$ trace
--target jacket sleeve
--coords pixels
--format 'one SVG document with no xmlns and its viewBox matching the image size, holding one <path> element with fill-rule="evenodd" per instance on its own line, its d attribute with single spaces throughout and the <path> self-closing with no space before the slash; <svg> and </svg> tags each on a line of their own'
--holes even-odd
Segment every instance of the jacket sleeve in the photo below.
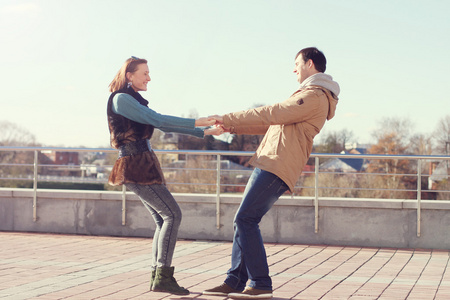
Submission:
<svg viewBox="0 0 450 300">
<path fill-rule="evenodd" d="M 114 96 L 112 103 L 112 108 L 113 112 L 121 115 L 131 120 L 138 122 L 138 123 L 151 125 L 157 128 L 184 128 L 195 129 L 195 119 L 178 117 L 160 114 L 153 110 L 147 107 L 142 105 L 130 95 L 123 93 L 119 93 Z"/>
<path fill-rule="evenodd" d="M 301 122 L 309 119 L 320 109 L 321 103 L 319 93 L 323 93 L 323 97 L 327 97 L 322 90 L 311 90 L 299 91 L 293 95 L 286 101 L 272 105 L 269 105 L 244 111 L 227 114 L 223 116 L 224 127 L 229 127 L 233 126 L 237 127 L 253 125 L 279 125 L 283 124 L 287 125 Z"/>
<path fill-rule="evenodd" d="M 269 127 L 269 125 L 251 125 L 247 126 L 231 126 L 230 131 L 230 133 L 234 134 L 243 135 L 241 134 L 254 135 L 264 135 L 267 131 Z"/>
</svg>

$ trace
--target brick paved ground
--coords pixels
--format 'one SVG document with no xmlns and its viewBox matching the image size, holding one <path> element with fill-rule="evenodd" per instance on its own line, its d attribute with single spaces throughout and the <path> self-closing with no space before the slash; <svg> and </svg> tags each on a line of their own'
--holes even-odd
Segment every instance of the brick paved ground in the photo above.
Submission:
<svg viewBox="0 0 450 300">
<path fill-rule="evenodd" d="M 202 296 L 201 291 L 221 283 L 230 262 L 231 243 L 195 241 L 178 241 L 174 260 L 177 281 L 191 291 L 191 295 L 183 297 L 148 291 L 148 286 L 151 240 L 142 238 L 125 238 L 0 232 L 0 299 L 112 299 L 225 299 L 221 297 Z M 266 248 L 274 285 L 274 299 L 421 299 L 450 299 L 449 251 L 373 248 L 278 244 L 267 244 Z"/>
</svg>

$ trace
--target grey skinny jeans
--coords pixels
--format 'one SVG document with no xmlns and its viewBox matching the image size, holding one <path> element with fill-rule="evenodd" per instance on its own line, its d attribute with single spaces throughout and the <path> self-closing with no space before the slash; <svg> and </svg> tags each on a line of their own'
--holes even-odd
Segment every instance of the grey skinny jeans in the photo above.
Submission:
<svg viewBox="0 0 450 300">
<path fill-rule="evenodd" d="M 145 207 L 149 210 L 156 223 L 156 228 L 154 233 L 152 249 L 152 269 L 159 267 L 170 267 L 172 262 L 178 231 L 182 217 L 181 211 L 176 201 L 168 190 L 165 185 L 158 184 L 148 185 L 133 184 L 127 183 L 126 187 L 140 198 Z"/>
</svg>

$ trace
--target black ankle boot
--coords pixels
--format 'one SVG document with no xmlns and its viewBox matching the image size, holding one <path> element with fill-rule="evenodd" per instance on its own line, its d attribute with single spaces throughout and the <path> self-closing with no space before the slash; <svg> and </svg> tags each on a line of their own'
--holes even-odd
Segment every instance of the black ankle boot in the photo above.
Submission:
<svg viewBox="0 0 450 300">
<path fill-rule="evenodd" d="M 153 281 L 152 290 L 155 292 L 165 292 L 177 295 L 189 295 L 189 291 L 184 288 L 179 286 L 173 276 L 174 271 L 174 267 L 157 267 L 155 277 Z"/>
<path fill-rule="evenodd" d="M 150 291 L 154 290 L 153 289 L 153 283 L 155 278 L 156 272 L 156 270 L 152 270 L 151 272 L 151 276 L 149 284 L 150 288 Z"/>
</svg>

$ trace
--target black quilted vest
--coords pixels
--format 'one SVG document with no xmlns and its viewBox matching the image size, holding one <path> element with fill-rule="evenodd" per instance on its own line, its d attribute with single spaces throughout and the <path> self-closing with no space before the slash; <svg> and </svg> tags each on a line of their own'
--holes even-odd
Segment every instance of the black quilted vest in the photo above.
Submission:
<svg viewBox="0 0 450 300">
<path fill-rule="evenodd" d="M 130 88 L 125 88 L 112 93 L 109 98 L 107 108 L 107 116 L 110 135 L 110 143 L 113 148 L 117 148 L 127 143 L 145 139 L 151 139 L 154 129 L 153 125 L 142 124 L 131 120 L 121 115 L 114 113 L 112 109 L 112 101 L 115 95 L 119 93 L 126 93 L 130 95 L 142 105 L 147 107 L 148 103 L 140 94 L 129 87 Z"/>
</svg>

